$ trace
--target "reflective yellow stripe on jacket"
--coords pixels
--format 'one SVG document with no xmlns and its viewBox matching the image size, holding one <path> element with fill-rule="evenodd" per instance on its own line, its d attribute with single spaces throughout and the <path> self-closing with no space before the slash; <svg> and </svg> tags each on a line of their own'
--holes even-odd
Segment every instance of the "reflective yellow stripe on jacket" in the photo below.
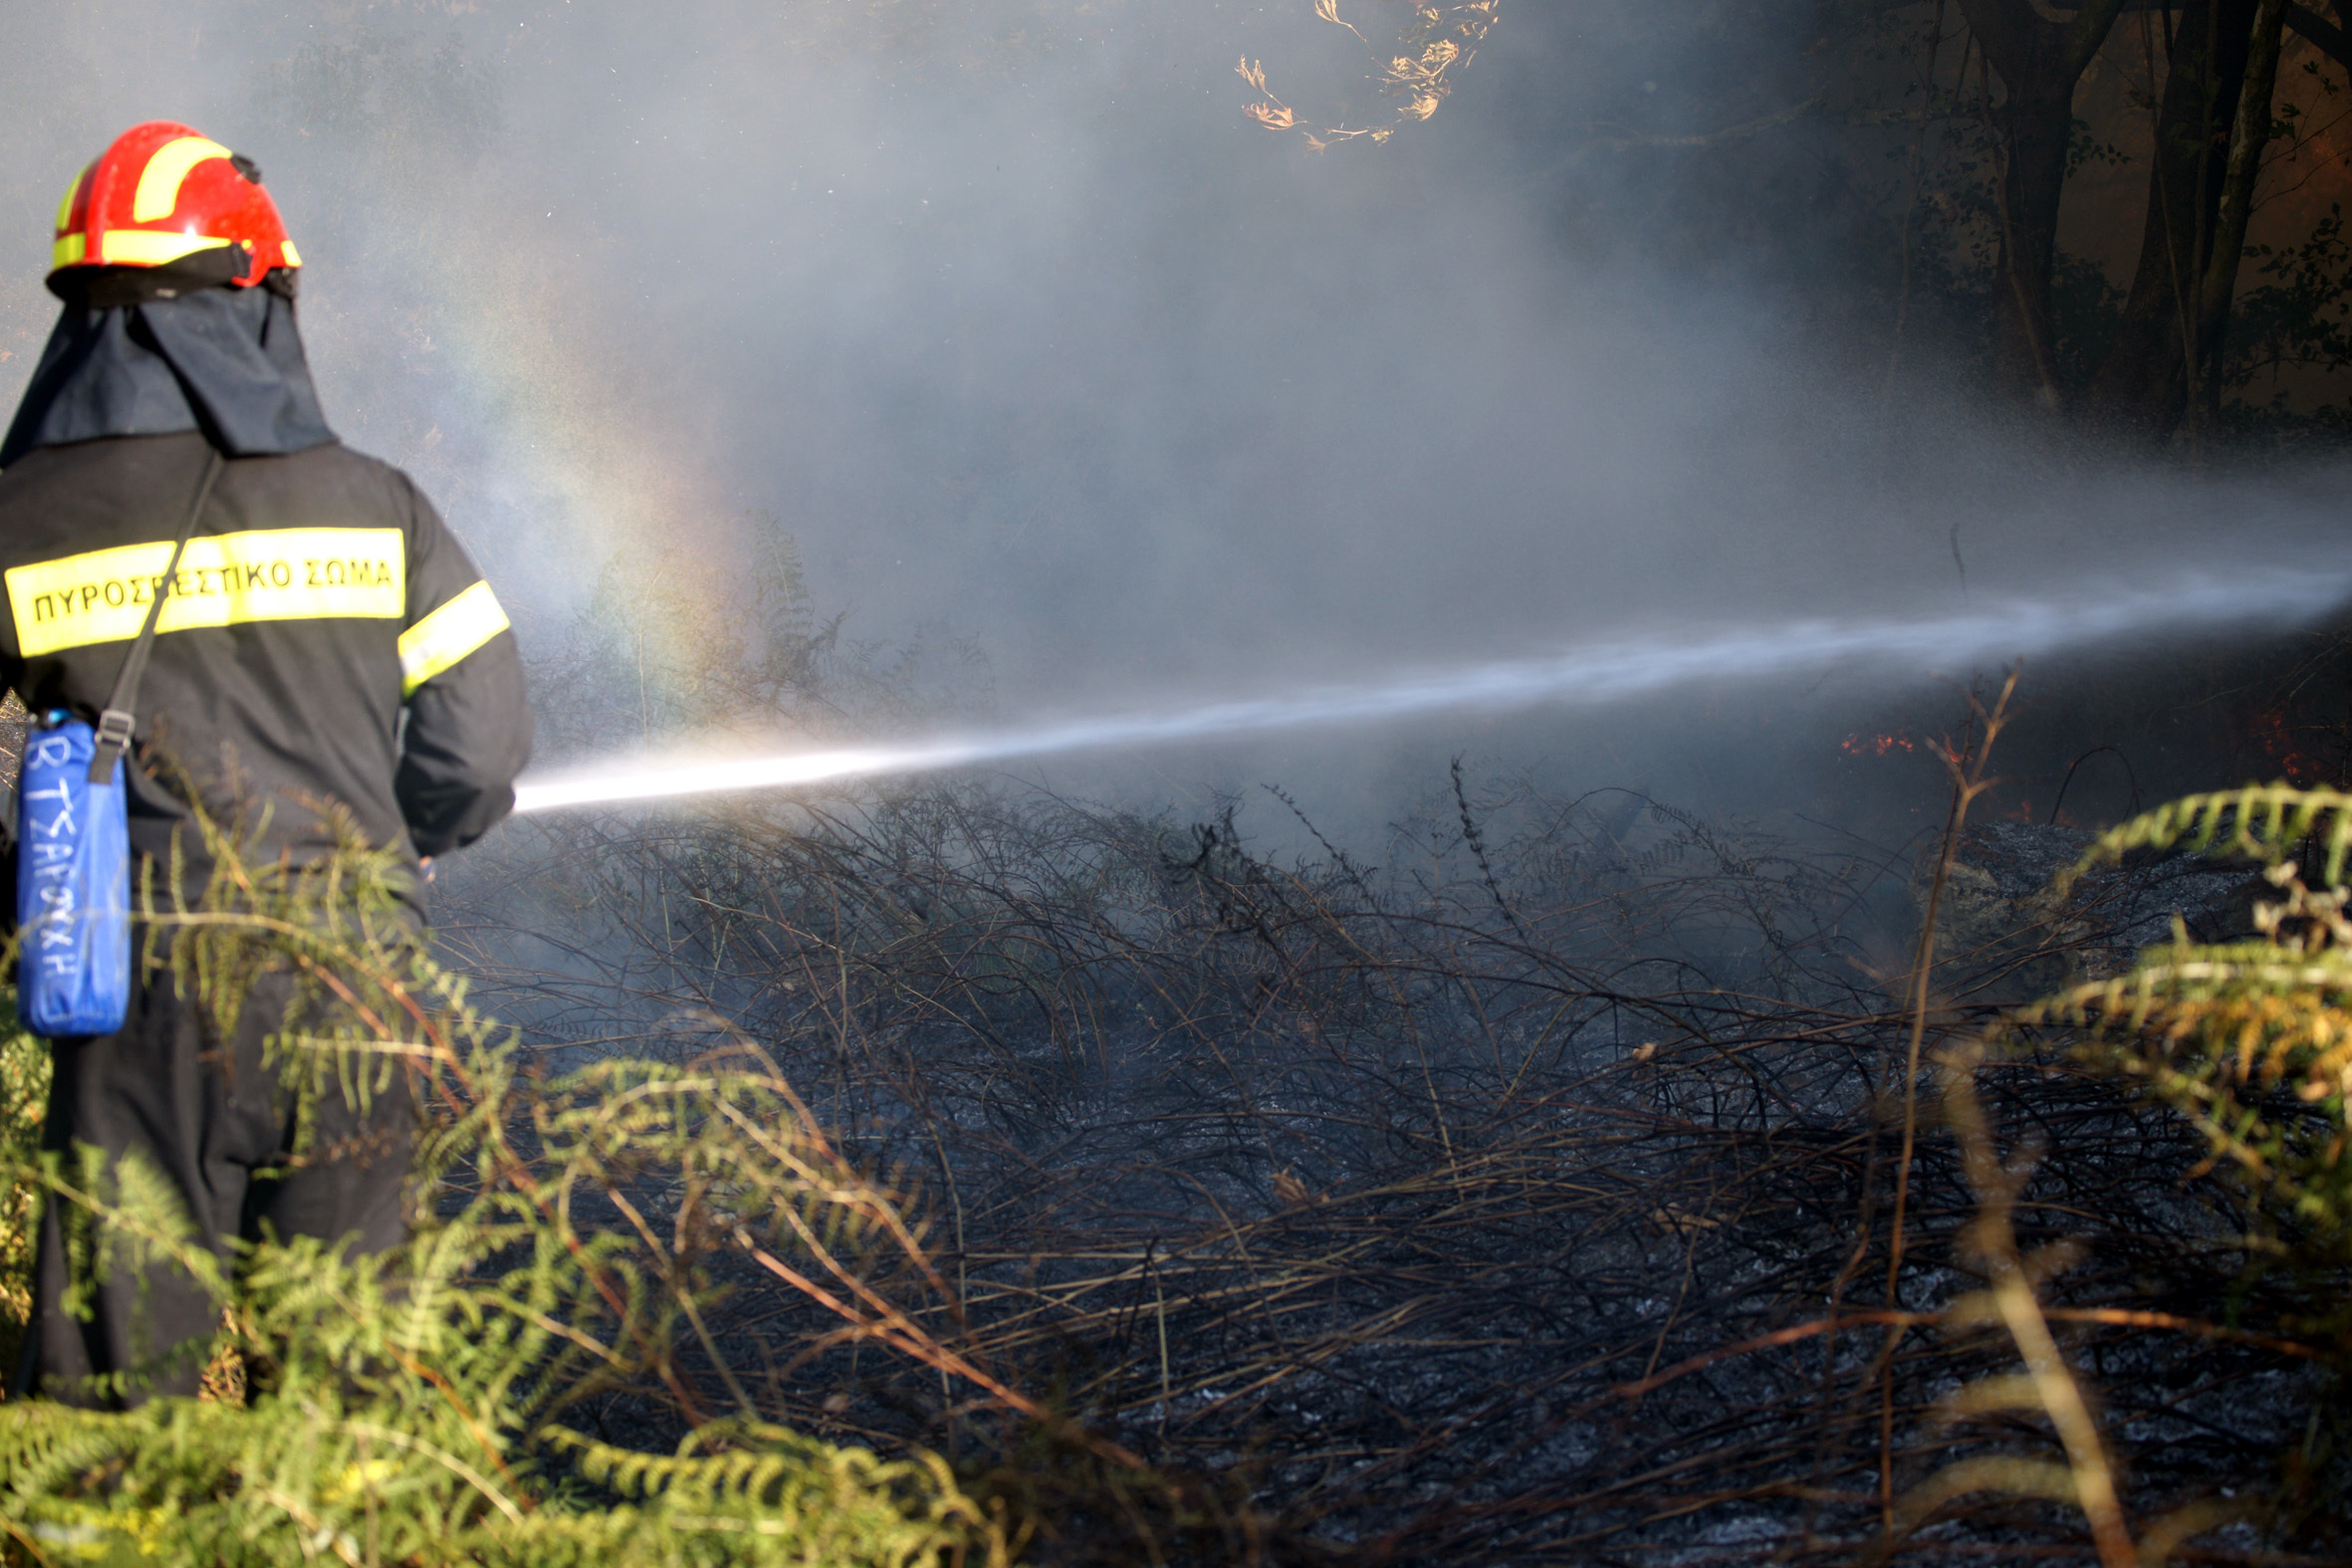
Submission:
<svg viewBox="0 0 2352 1568">
<path fill-rule="evenodd" d="M 511 625 L 487 581 L 479 580 L 436 608 L 402 633 L 397 644 L 403 673 L 403 698 L 411 696 L 421 685 L 457 664 Z"/>
<path fill-rule="evenodd" d="M 255 531 L 190 539 L 158 621 L 158 633 L 267 620 L 327 618 L 398 618 L 405 613 L 405 546 L 400 529 L 323 529 Z M 171 558 L 172 541 L 163 541 L 105 550 L 9 568 L 4 581 L 22 657 L 135 637 Z"/>
</svg>

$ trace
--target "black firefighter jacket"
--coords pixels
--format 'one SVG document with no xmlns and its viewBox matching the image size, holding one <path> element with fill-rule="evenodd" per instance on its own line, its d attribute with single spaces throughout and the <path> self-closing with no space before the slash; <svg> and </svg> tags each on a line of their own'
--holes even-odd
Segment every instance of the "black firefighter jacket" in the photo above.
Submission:
<svg viewBox="0 0 2352 1568">
<path fill-rule="evenodd" d="M 136 700 L 135 767 L 127 769 L 130 845 L 140 856 L 167 857 L 191 791 L 218 821 L 263 827 L 252 849 L 262 858 L 315 859 L 335 842 L 323 813 L 339 802 L 374 844 L 433 856 L 474 840 L 512 809 L 512 780 L 528 760 L 532 730 L 519 651 L 496 598 L 429 503 L 400 471 L 332 442 L 295 453 L 227 459 L 181 560 Z M 34 449 L 0 475 L 1 679 L 36 713 L 59 707 L 95 724 L 161 578 L 201 477 L 208 444 L 195 433 L 98 439 Z M 202 875 L 201 844 L 193 830 L 179 835 L 188 870 Z"/>
</svg>

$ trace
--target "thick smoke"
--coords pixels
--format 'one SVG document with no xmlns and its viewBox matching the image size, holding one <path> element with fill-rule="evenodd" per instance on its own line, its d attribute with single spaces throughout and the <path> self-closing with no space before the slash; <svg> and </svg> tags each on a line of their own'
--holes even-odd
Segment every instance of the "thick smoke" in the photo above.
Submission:
<svg viewBox="0 0 2352 1568">
<path fill-rule="evenodd" d="M 2156 583 L 2216 551 L 2281 565 L 2326 514 L 2318 493 L 2076 462 L 1909 381 L 1893 416 L 1866 297 L 1824 325 L 1801 187 L 1838 178 L 1860 155 L 1819 127 L 1756 133 L 1745 197 L 1707 188 L 1665 144 L 1802 105 L 1801 50 L 1734 76 L 1725 39 L 1632 4 L 1515 5 L 1430 122 L 1317 155 L 1247 120 L 1235 58 L 1265 61 L 1279 88 L 1381 123 L 1361 47 L 1299 3 L 580 4 L 16 7 L 0 18 L 0 82 L 18 112 L 0 305 L 9 336 L 0 393 L 13 397 L 51 313 L 39 284 L 53 202 L 78 165 L 133 119 L 180 116 L 259 159 L 304 248 L 306 326 L 330 414 L 350 441 L 409 468 L 441 503 L 540 652 L 598 614 L 622 614 L 674 664 L 704 633 L 694 604 L 725 597 L 784 536 L 798 544 L 816 615 L 844 611 L 843 638 L 985 654 L 997 715 L 1214 698 L 1775 618 L 1950 616 L 1980 598 L 2087 580 Z M 1664 696 L 1588 751 L 1638 774 L 1669 737 L 1703 738 L 1715 715 Z M 1154 778 L 1255 779 L 1330 761 L 1295 745 L 1184 758 Z M 1415 731 L 1416 748 L 1510 750 L 1516 737 L 1487 717 Z M 1921 669 L 1807 670 L 1788 690 L 1840 698 Z M 1721 7 L 1767 44 L 1792 9 Z M 1400 9 L 1367 0 L 1350 10 L 1376 45 Z"/>
</svg>

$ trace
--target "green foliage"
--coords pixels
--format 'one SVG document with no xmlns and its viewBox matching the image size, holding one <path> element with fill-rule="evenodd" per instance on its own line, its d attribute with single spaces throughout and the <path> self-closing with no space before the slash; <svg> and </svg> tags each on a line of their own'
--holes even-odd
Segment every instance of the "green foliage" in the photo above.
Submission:
<svg viewBox="0 0 2352 1568">
<path fill-rule="evenodd" d="M 2266 281 L 2247 291 L 2235 306 L 2227 385 L 2251 400 L 2253 383 L 2267 372 L 2276 397 L 2284 399 L 2283 376 L 2294 371 L 2334 372 L 2352 365 L 2352 244 L 2347 242 L 2342 204 L 2336 201 L 2299 244 L 2288 246 L 2248 245 L 2247 260 L 2259 263 L 2258 275 Z"/>
<path fill-rule="evenodd" d="M 11 1183 L 42 1188 L 92 1221 L 101 1268 L 175 1260 L 217 1297 L 253 1394 L 250 1403 L 161 1399 L 120 1414 L 70 1410 L 40 1401 L 0 1404 L 0 1513 L 10 1562 L 639 1564 L 1004 1562 L 1007 1530 L 929 1455 L 890 1461 L 770 1425 L 709 1331 L 718 1263 L 768 1272 L 849 1320 L 846 1332 L 920 1353 L 933 1348 L 893 1320 L 879 1285 L 929 1267 L 895 1200 L 834 1151 L 770 1061 L 744 1046 L 680 1065 L 608 1058 L 544 1078 L 420 947 L 399 911 L 396 863 L 355 841 L 315 869 L 248 865 L 225 830 L 205 828 L 219 871 L 193 901 L 149 887 L 149 958 L 227 1018 L 264 975 L 290 976 L 297 998 L 270 1057 L 295 1093 L 370 1097 L 413 1084 L 427 1113 L 415 1171 L 412 1238 L 389 1255 L 361 1258 L 316 1239 L 262 1240 L 219 1259 L 195 1233 L 167 1186 L 137 1164 L 8 1156 Z M 666 1453 L 576 1429 L 605 1395 L 669 1388 L 685 1440 Z M 733 1395 L 736 1412 L 702 1410 L 674 1368 L 697 1357 Z"/>
<path fill-rule="evenodd" d="M 2306 789 L 2280 784 L 2184 796 L 2119 825 L 2095 840 L 2078 864 L 2058 880 L 2060 893 L 2096 866 L 2117 863 L 2135 849 L 2182 850 L 2247 856 L 2274 866 L 2307 841 L 2326 855 L 2319 881 L 2330 887 L 2340 881 L 2346 853 L 2352 844 L 2352 796 L 2330 789 Z"/>
<path fill-rule="evenodd" d="M 30 1161 L 37 1149 L 50 1078 L 49 1054 L 43 1042 L 13 1027 L 0 1036 L 0 1172 Z M 34 1227 L 38 1206 L 38 1190 L 28 1183 L 11 1184 L 0 1206 L 0 1379 L 13 1370 L 29 1315 Z M 15 1017 L 13 990 L 0 990 L 0 1006 L 11 1025 Z"/>
<path fill-rule="evenodd" d="M 2255 938 L 2222 945 L 2197 944 L 2177 921 L 2172 942 L 2148 951 L 2127 975 L 2071 989 L 2022 1013 L 2022 1024 L 2056 1023 L 2086 1032 L 2077 1048 L 2086 1059 L 2137 1084 L 2192 1123 L 2208 1140 L 2215 1160 L 2238 1170 L 2259 1197 L 2282 1203 L 2297 1225 L 2336 1237 L 2352 1216 L 2352 1161 L 2347 1161 L 2347 1104 L 2352 1101 L 2352 919 L 2345 918 L 2349 890 L 2338 886 L 2352 832 L 2352 793 L 2275 785 L 2187 797 L 2125 823 L 2097 840 L 2068 878 L 2140 848 L 2216 851 L 2260 859 L 2280 898 L 2254 906 Z M 2291 854 L 2299 848 L 2322 859 L 2321 891 L 2308 886 Z"/>
<path fill-rule="evenodd" d="M 2134 1087 L 2187 1122 L 2209 1146 L 2204 1167 L 2235 1174 L 2265 1240 L 2315 1281 L 2320 1310 L 2287 1325 L 2307 1339 L 2341 1332 L 2342 1239 L 2352 1213 L 2352 1163 L 2344 1160 L 2352 1076 L 2352 888 L 2310 888 L 2290 854 L 2323 854 L 2326 883 L 2337 881 L 2352 832 L 2352 794 L 2275 785 L 2185 797 L 2105 833 L 2057 883 L 2060 891 L 2137 850 L 2221 852 L 2262 860 L 2278 900 L 2256 903 L 2251 940 L 2201 945 L 2177 917 L 2170 942 L 2148 950 L 2127 974 L 2071 989 L 2012 1014 L 2002 1026 L 2024 1055 L 2050 1027 L 2072 1035 L 2072 1054 L 2099 1074 Z M 2020 1246 L 2015 1221 L 2044 1151 L 2034 1144 L 2004 1150 L 1978 1091 L 1989 1038 L 1975 1035 L 1942 1054 L 1943 1104 L 1978 1208 L 1958 1255 L 1982 1272 L 1988 1288 L 1956 1295 L 1941 1314 L 1947 1332 L 2001 1325 L 2023 1368 L 2002 1367 L 1947 1393 L 1938 1406 L 1944 1424 L 2034 1415 L 2052 1424 L 2064 1462 L 2001 1450 L 1970 1454 L 1940 1467 L 1904 1499 L 1897 1515 L 1905 1535 L 1972 1491 L 2053 1502 L 2080 1510 L 2104 1564 L 2163 1563 L 2188 1539 L 2225 1524 L 2268 1521 L 2307 1487 L 2314 1412 L 2300 1476 L 2276 1494 L 2197 1496 L 2130 1523 L 2109 1437 L 2056 1335 L 2042 1297 L 2088 1250 L 2072 1235 L 2029 1251 Z M 2243 1330 L 2200 1326 L 2216 1338 Z"/>
<path fill-rule="evenodd" d="M 128 1415 L 97 1414 L 41 1403 L 9 1408 L 0 1429 L 0 1460 L 8 1469 L 6 1530 L 30 1561 L 275 1564 L 315 1559 L 359 1563 L 594 1564 L 911 1564 L 958 1556 L 976 1521 L 938 1458 L 886 1463 L 859 1450 L 830 1448 L 772 1428 L 736 1427 L 725 1435 L 732 1452 L 661 1458 L 580 1443 L 586 1474 L 610 1475 L 629 1501 L 603 1507 L 532 1487 L 511 1471 L 482 1470 L 463 1433 L 420 1434 L 430 1420 L 394 1421 L 392 1412 L 278 1396 L 254 1409 L 195 1401 L 162 1401 Z"/>
</svg>

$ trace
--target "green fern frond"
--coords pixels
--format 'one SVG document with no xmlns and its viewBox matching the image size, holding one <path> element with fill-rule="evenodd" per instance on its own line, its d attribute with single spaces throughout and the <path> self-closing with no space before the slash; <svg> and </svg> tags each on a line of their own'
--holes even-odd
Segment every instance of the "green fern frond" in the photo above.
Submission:
<svg viewBox="0 0 2352 1568">
<path fill-rule="evenodd" d="M 2341 857 L 2351 796 L 2332 791 L 2267 790 L 2191 797 L 2108 834 L 2077 870 L 2134 844 L 2224 846 L 2273 861 L 2266 878 L 2279 897 L 2254 905 L 2257 938 L 2222 945 L 2195 944 L 2177 919 L 2171 942 L 2148 950 L 2128 974 L 2070 989 L 2013 1014 L 2016 1027 L 2070 1030 L 2074 1057 L 2151 1095 L 2205 1138 L 2214 1160 L 2240 1174 L 2260 1201 L 2281 1200 L 2298 1225 L 2328 1235 L 2352 1225 L 2352 889 L 2312 890 L 2283 856 L 2290 845 L 2310 838 L 2326 845 L 2331 878 Z"/>
<path fill-rule="evenodd" d="M 2090 869 L 2116 862 L 2134 848 L 2230 853 L 2274 863 L 2300 844 L 2311 840 L 2323 853 L 2322 885 L 2339 883 L 2347 854 L 2352 852 L 2352 793 L 2330 789 L 2303 789 L 2281 783 L 2184 797 L 2140 815 L 2101 835 L 2056 883 L 2061 894 Z"/>
<path fill-rule="evenodd" d="M 37 1156 L 52 1071 L 47 1043 L 14 1026 L 15 1008 L 12 991 L 0 987 L 0 1371 L 14 1368 L 31 1312 L 33 1251 L 40 1187 L 25 1176 Z"/>
<path fill-rule="evenodd" d="M 267 1059 L 294 1095 L 367 1099 L 410 1075 L 432 1113 L 419 1138 L 409 1240 L 379 1257 L 312 1238 L 266 1239 L 218 1257 L 192 1228 L 170 1184 L 140 1162 L 0 1151 L 11 1174 L 30 1177 L 64 1208 L 80 1273 L 166 1263 L 193 1273 L 230 1311 L 229 1344 L 261 1374 L 251 1406 L 163 1399 L 112 1414 L 17 1401 L 0 1404 L 0 1514 L 20 1550 L 54 1558 L 266 1565 L 303 1561 L 555 1565 L 911 1564 L 1008 1559 L 1005 1527 L 962 1493 L 945 1462 L 926 1455 L 890 1460 L 764 1424 L 680 1411 L 696 1436 L 671 1455 L 593 1444 L 561 1425 L 567 1411 L 611 1389 L 660 1389 L 687 1331 L 718 1361 L 701 1316 L 727 1289 L 715 1263 L 755 1243 L 807 1259 L 808 1276 L 852 1279 L 858 1300 L 895 1277 L 942 1289 L 894 1191 L 857 1171 L 821 1133 L 774 1064 L 748 1048 L 688 1066 L 610 1058 L 545 1079 L 529 1070 L 517 1039 L 474 1008 L 460 979 L 437 967 L 398 911 L 397 865 L 360 847 L 312 869 L 244 864 L 233 835 L 206 827 L 220 869 L 190 907 L 147 888 L 151 955 L 225 1020 L 264 975 L 285 976 L 298 1023 L 269 1040 Z M 661 1194 L 656 1226 L 634 1204 Z"/>
</svg>

